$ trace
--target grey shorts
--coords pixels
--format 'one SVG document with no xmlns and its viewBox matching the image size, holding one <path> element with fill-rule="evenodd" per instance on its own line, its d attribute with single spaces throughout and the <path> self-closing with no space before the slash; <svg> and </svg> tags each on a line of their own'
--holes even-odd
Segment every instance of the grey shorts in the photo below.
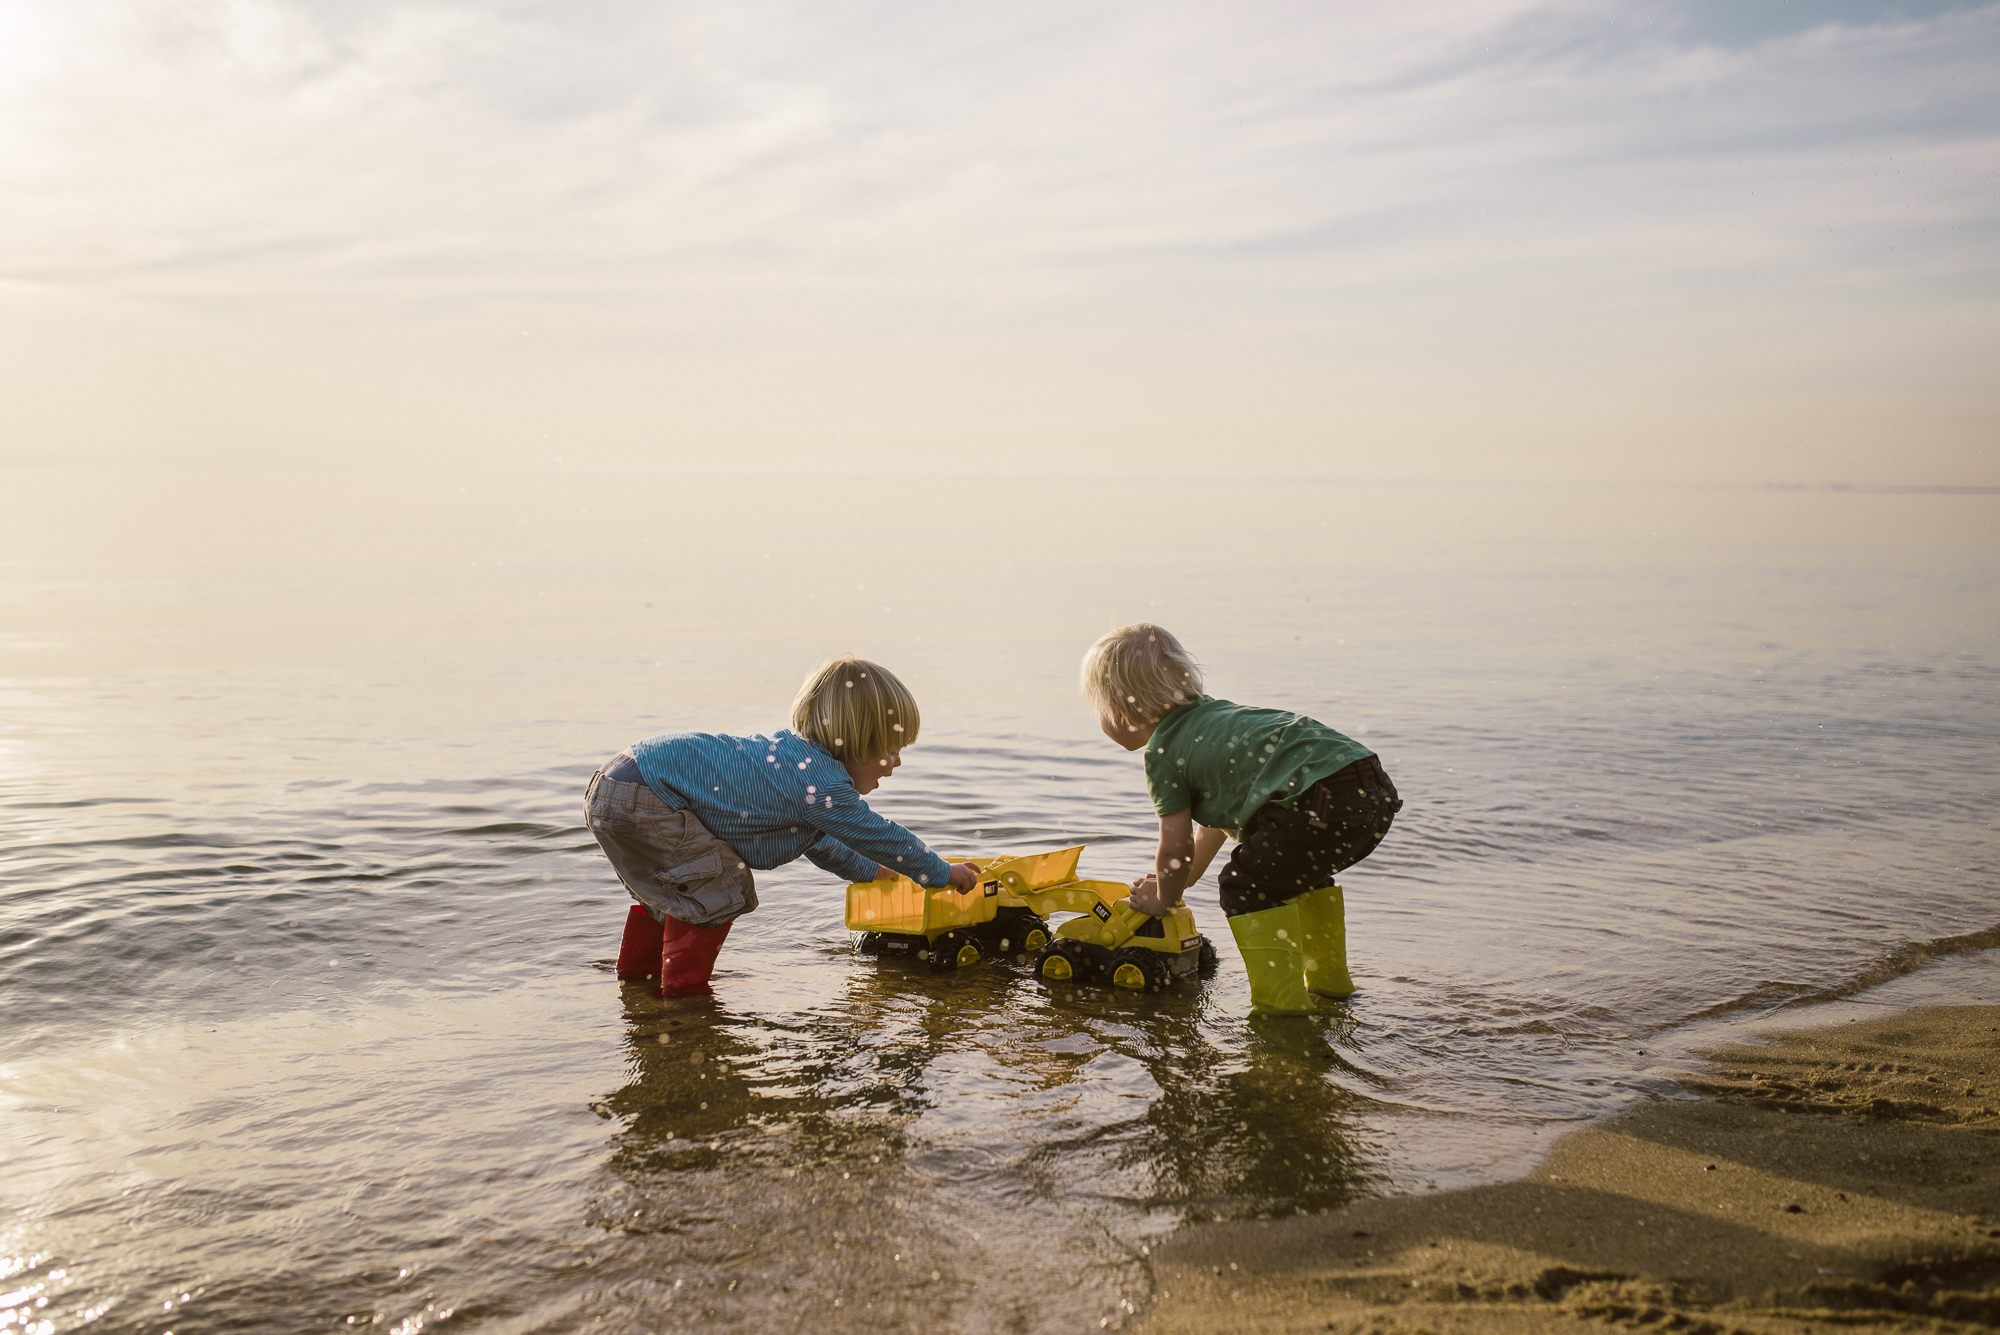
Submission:
<svg viewBox="0 0 2000 1335">
<path fill-rule="evenodd" d="M 716 926 L 752 910 L 758 905 L 751 871 L 732 847 L 713 836 L 692 812 L 672 809 L 645 784 L 614 781 L 600 772 L 593 775 L 585 794 L 585 821 L 626 889 L 658 919 L 666 915 L 693 926 Z"/>
</svg>

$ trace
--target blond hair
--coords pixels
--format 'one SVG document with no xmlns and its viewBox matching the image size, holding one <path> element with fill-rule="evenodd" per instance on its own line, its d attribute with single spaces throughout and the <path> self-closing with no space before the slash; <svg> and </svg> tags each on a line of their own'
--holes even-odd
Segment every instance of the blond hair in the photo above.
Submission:
<svg viewBox="0 0 2000 1335">
<path fill-rule="evenodd" d="M 1200 665 L 1170 632 L 1148 622 L 1120 627 L 1101 636 L 1085 654 L 1080 681 L 1083 694 L 1103 720 L 1112 721 L 1121 718 L 1131 723 L 1155 722 L 1177 706 L 1193 701 L 1204 690 Z"/>
<path fill-rule="evenodd" d="M 814 742 L 841 760 L 872 760 L 897 752 L 917 740 L 921 717 L 913 695 L 892 673 L 876 664 L 850 655 L 832 658 L 808 676 L 793 702 L 790 721 L 793 731 Z"/>
</svg>

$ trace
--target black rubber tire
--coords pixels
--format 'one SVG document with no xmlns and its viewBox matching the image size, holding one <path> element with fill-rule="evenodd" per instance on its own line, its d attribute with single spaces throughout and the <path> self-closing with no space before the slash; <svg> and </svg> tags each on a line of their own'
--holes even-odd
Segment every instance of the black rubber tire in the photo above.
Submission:
<svg viewBox="0 0 2000 1335">
<path fill-rule="evenodd" d="M 881 943 L 877 933 L 864 931 L 855 931 L 850 934 L 852 948 L 856 954 L 873 955 L 881 953 Z"/>
<path fill-rule="evenodd" d="M 961 967 L 959 955 L 969 945 L 980 959 L 986 954 L 972 933 L 957 928 L 944 933 L 933 941 L 928 948 L 928 961 L 931 971 L 935 973 L 952 972 Z"/>
<path fill-rule="evenodd" d="M 1100 980 L 1098 962 L 1091 949 L 1083 943 L 1067 938 L 1054 938 L 1031 958 L 1035 976 L 1045 983 L 1053 985 L 1062 983 L 1090 985 Z M 1067 962 L 1070 970 L 1070 978 L 1049 978 L 1044 972 L 1045 965 L 1051 957 L 1060 957 Z"/>
<path fill-rule="evenodd" d="M 1037 915 L 1027 910 L 1002 911 L 1006 915 L 997 919 L 988 928 L 987 936 L 993 953 L 998 957 L 1018 959 L 1024 956 L 1034 956 L 1054 937 L 1046 922 Z M 1034 933 L 1040 933 L 1040 941 L 1034 940 Z"/>
<path fill-rule="evenodd" d="M 1105 974 L 1116 986 L 1125 987 L 1115 980 L 1121 967 L 1129 965 L 1137 970 L 1144 985 L 1137 989 L 1152 993 L 1164 991 L 1173 984 L 1171 963 L 1163 954 L 1140 947 L 1125 947 L 1113 952 Z"/>
<path fill-rule="evenodd" d="M 1219 967 L 1219 956 L 1214 943 L 1204 936 L 1198 951 L 1197 975 L 1205 979 L 1214 977 Z"/>
</svg>

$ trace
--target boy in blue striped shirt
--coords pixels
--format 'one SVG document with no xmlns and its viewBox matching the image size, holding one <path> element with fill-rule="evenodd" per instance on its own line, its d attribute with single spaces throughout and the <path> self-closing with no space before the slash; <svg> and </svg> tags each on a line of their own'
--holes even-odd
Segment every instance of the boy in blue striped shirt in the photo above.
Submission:
<svg viewBox="0 0 2000 1335">
<path fill-rule="evenodd" d="M 621 980 L 659 979 L 658 997 L 707 992 L 717 954 L 735 918 L 757 907 L 752 869 L 771 869 L 802 856 L 849 883 L 906 875 L 921 885 L 970 890 L 979 872 L 974 863 L 948 864 L 906 828 L 873 812 L 863 799 L 900 765 L 902 749 L 916 740 L 921 719 L 914 698 L 893 673 L 865 660 L 839 656 L 808 677 L 793 704 L 790 728 L 748 737 L 703 733 L 666 734 L 645 739 L 606 761 L 585 791 L 586 823 L 637 904 L 629 911 L 617 967 Z"/>
</svg>

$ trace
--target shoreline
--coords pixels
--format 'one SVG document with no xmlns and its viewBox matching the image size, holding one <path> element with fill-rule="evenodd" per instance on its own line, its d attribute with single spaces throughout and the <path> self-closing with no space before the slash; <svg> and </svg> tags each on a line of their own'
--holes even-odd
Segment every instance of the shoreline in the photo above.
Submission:
<svg viewBox="0 0 2000 1335">
<path fill-rule="evenodd" d="M 1704 1068 L 1670 1073 L 1704 1098 L 1646 1103 L 1562 1136 L 1526 1179 L 1435 1194 L 1365 1200 L 1323 1215 L 1193 1226 L 1155 1249 L 1155 1303 L 1136 1327 L 1150 1335 L 1207 1335 L 1211 1332 L 1489 1333 L 1599 1331 L 1609 1324 L 1720 1332 L 1884 1331 L 1967 1332 L 2000 1326 L 2000 1005 L 1933 1006 L 1813 1029 L 1793 1029 L 1707 1049 Z"/>
</svg>

